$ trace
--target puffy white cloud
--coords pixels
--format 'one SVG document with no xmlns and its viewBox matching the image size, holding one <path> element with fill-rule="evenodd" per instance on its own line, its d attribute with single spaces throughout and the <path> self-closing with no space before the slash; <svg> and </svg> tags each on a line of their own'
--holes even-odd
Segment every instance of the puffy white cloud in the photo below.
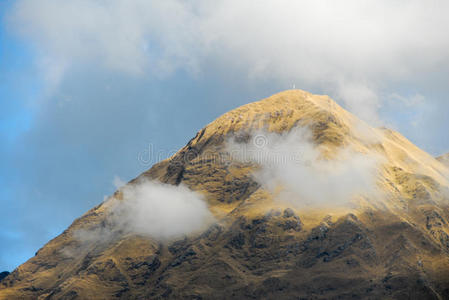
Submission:
<svg viewBox="0 0 449 300">
<path fill-rule="evenodd" d="M 124 199 L 111 198 L 112 203 L 109 220 L 113 224 L 115 229 L 119 228 L 127 232 L 135 233 L 144 235 L 159 239 L 166 239 L 183 236 L 200 230 L 211 224 L 214 219 L 205 201 L 202 196 L 183 185 L 175 186 L 152 181 L 142 180 L 135 184 L 130 184 L 123 186 L 120 190 Z"/>
<path fill-rule="evenodd" d="M 124 234 L 141 235 L 160 241 L 164 241 L 197 233 L 211 225 L 215 220 L 202 196 L 183 185 L 175 186 L 161 183 L 156 181 L 140 180 L 131 184 L 126 184 L 116 177 L 113 184 L 120 183 L 120 196 L 115 195 L 108 198 L 103 204 L 106 208 L 106 215 L 103 223 L 92 227 L 75 230 L 73 234 L 83 248 L 100 243 L 109 243 Z M 62 251 L 69 256 L 73 256 L 77 253 L 70 246 Z"/>
</svg>

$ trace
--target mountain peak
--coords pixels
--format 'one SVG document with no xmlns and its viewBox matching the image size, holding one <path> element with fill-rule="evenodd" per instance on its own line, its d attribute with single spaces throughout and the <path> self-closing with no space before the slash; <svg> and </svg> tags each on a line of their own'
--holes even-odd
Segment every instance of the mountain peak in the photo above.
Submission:
<svg viewBox="0 0 449 300">
<path fill-rule="evenodd" d="M 224 114 L 203 128 L 191 142 L 188 146 L 199 145 L 202 143 L 219 142 L 223 142 L 228 135 L 240 132 L 253 132 L 259 130 L 264 130 L 268 132 L 275 132 L 279 133 L 286 132 L 295 127 L 308 127 L 312 130 L 317 143 L 330 143 L 339 144 L 343 143 L 344 135 L 348 134 L 350 128 L 354 123 L 359 122 L 353 115 L 343 109 L 335 102 L 327 96 L 321 95 L 315 95 L 305 91 L 299 90 L 286 90 L 264 99 L 241 106 Z"/>
<path fill-rule="evenodd" d="M 226 113 L 210 124 L 205 128 L 212 127 L 211 129 L 226 128 L 235 131 L 241 129 L 245 130 L 254 129 L 266 129 L 270 131 L 279 131 L 287 130 L 296 125 L 305 125 L 314 121 L 321 121 L 327 117 L 332 116 L 335 118 L 346 119 L 348 113 L 342 109 L 339 105 L 327 96 L 319 95 L 315 95 L 305 91 L 299 90 L 286 90 L 261 100 L 244 105 Z"/>
<path fill-rule="evenodd" d="M 312 94 L 299 90 L 287 90 L 262 100 L 244 105 L 221 116 L 201 130 L 182 148 L 170 158 L 158 163 L 122 188 L 104 202 L 74 221 L 70 227 L 38 251 L 35 256 L 15 270 L 0 282 L 0 299 L 150 298 L 154 299 L 215 298 L 306 298 L 407 298 L 411 290 L 417 299 L 442 299 L 448 297 L 449 276 L 447 254 L 449 250 L 448 171 L 445 166 L 395 131 L 371 128 L 326 96 Z M 159 234 L 174 223 L 176 228 L 186 219 L 191 208 L 197 206 L 213 215 L 214 222 L 199 230 L 172 239 L 158 239 L 158 235 L 135 232 L 112 221 L 111 216 L 120 216 L 122 211 L 113 210 L 118 203 L 132 209 L 131 219 L 144 219 L 142 229 L 155 226 Z M 272 161 L 267 165 L 232 158 L 228 144 L 256 146 L 263 154 L 266 149 L 251 140 L 253 135 L 261 134 L 279 145 L 281 154 L 288 156 L 299 148 L 301 157 L 310 160 L 280 164 Z M 311 141 L 294 138 L 291 146 L 289 137 L 298 133 L 297 128 L 310 130 Z M 156 205 L 171 201 L 181 195 L 189 196 L 187 204 L 179 201 L 170 207 Z M 151 214 L 157 214 L 159 222 L 146 226 Z M 320 150 L 329 151 L 329 156 L 318 156 Z M 134 200 L 143 197 L 142 207 Z M 369 193 L 373 186 L 376 192 L 374 197 Z M 201 195 L 202 203 L 197 199 L 191 195 Z M 194 213 L 195 225 L 200 216 Z"/>
</svg>

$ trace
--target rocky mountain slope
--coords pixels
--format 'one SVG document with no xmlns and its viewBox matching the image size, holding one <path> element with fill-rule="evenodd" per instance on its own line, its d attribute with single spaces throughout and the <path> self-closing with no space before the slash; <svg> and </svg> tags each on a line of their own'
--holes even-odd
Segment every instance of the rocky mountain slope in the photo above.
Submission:
<svg viewBox="0 0 449 300">
<path fill-rule="evenodd" d="M 447 153 L 445 154 L 438 157 L 437 156 L 437 160 L 438 160 L 444 164 L 448 167 L 449 167 L 449 153 Z"/>
<path fill-rule="evenodd" d="M 289 90 L 238 108 L 223 115 L 200 131 L 189 143 L 170 158 L 157 164 L 127 185 L 136 185 L 145 178 L 173 185 L 184 185 L 204 196 L 216 220 L 205 229 L 180 238 L 161 240 L 112 228 L 108 216 L 114 202 L 126 201 L 121 190 L 73 222 L 69 228 L 38 251 L 36 255 L 0 282 L 0 299 L 275 299 L 347 299 L 351 298 L 386 299 L 449 299 L 449 168 L 417 147 L 397 132 L 384 128 L 371 128 L 327 97 L 296 90 Z M 238 143 L 246 143 L 259 131 L 283 134 L 296 128 L 309 128 L 312 142 L 320 152 L 320 159 L 333 161 L 340 149 L 348 149 L 352 152 L 379 158 L 375 185 L 382 192 L 375 196 L 363 194 L 351 200 L 350 204 L 343 203 L 309 206 L 297 206 L 296 202 L 280 201 L 276 192 L 267 188 L 255 175 L 260 166 L 251 161 L 234 160 L 230 155 L 227 140 L 232 139 Z M 101 235 L 81 242 L 76 236 L 81 230 L 93 232 L 113 232 L 103 239 Z"/>
</svg>

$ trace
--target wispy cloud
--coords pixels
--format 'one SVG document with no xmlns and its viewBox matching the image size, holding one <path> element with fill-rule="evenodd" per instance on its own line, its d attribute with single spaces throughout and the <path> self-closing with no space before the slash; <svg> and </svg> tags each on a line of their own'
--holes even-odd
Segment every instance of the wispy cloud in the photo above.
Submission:
<svg viewBox="0 0 449 300">
<path fill-rule="evenodd" d="M 313 143 L 309 130 L 303 128 L 298 128 L 283 134 L 264 132 L 255 132 L 247 143 L 237 143 L 231 139 L 228 143 L 228 150 L 232 157 L 240 161 L 254 163 L 259 167 L 254 174 L 255 179 L 266 189 L 272 192 L 278 200 L 290 202 L 298 207 L 327 207 L 344 206 L 352 203 L 359 195 L 376 201 L 380 193 L 377 185 L 378 171 L 382 160 L 376 155 L 356 152 L 349 147 L 331 150 L 333 155 L 329 158 L 329 152 Z"/>
</svg>

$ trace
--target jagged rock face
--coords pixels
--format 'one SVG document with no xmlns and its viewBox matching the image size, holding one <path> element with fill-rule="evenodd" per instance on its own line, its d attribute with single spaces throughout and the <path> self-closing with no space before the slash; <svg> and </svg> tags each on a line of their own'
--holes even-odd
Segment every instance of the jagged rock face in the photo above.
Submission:
<svg viewBox="0 0 449 300">
<path fill-rule="evenodd" d="M 95 241 L 81 245 L 74 233 L 81 229 L 106 227 L 107 202 L 94 208 L 77 220 L 65 231 L 38 251 L 35 257 L 19 267 L 0 283 L 0 299 L 223 299 L 347 299 L 351 298 L 390 299 L 449 299 L 449 216 L 447 190 L 449 186 L 446 166 L 412 144 L 399 134 L 390 130 L 369 128 L 326 96 L 319 96 L 300 91 L 287 91 L 263 100 L 243 106 L 224 115 L 201 130 L 188 144 L 169 159 L 161 162 L 139 176 L 175 185 L 181 183 L 204 195 L 217 221 L 205 231 L 178 239 L 161 242 L 144 236 L 118 233 L 112 239 Z M 313 210 L 300 209 L 280 203 L 253 178 L 253 171 L 258 167 L 248 163 L 227 164 L 225 159 L 213 159 L 227 157 L 225 142 L 230 137 L 244 141 L 257 129 L 282 133 L 299 126 L 306 126 L 311 129 L 313 141 L 331 156 L 335 149 L 345 146 L 366 153 L 376 153 L 384 158 L 378 182 L 379 187 L 385 191 L 385 198 L 379 203 L 361 202 L 354 208 L 322 208 Z M 371 135 L 382 136 L 376 142 L 365 138 Z M 120 197 L 119 191 L 112 197 Z"/>
</svg>

